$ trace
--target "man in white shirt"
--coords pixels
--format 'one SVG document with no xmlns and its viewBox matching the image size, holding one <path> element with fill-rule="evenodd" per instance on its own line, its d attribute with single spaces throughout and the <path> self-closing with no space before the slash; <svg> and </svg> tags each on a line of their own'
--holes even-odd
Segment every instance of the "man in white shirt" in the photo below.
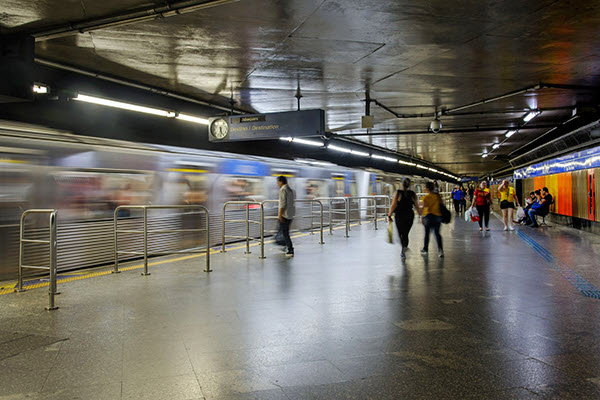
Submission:
<svg viewBox="0 0 600 400">
<path fill-rule="evenodd" d="M 279 194 L 278 216 L 279 224 L 279 231 L 285 242 L 287 250 L 286 256 L 292 257 L 294 254 L 294 250 L 289 233 L 290 225 L 295 215 L 294 193 L 287 183 L 287 178 L 284 176 L 279 176 L 277 179 L 278 186 L 280 187 Z"/>
</svg>

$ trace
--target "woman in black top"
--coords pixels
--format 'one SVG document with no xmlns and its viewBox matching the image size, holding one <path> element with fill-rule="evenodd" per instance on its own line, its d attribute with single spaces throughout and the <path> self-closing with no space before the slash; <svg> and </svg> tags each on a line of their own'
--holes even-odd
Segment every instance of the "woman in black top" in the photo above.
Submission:
<svg viewBox="0 0 600 400">
<path fill-rule="evenodd" d="M 391 205 L 388 216 L 389 221 L 392 222 L 392 213 L 395 213 L 395 221 L 398 231 L 402 248 L 401 253 L 401 257 L 404 258 L 409 241 L 409 233 L 414 220 L 413 204 L 417 210 L 419 210 L 417 197 L 414 191 L 410 190 L 411 181 L 407 177 L 403 181 L 403 190 L 398 190 L 394 196 Z"/>
</svg>

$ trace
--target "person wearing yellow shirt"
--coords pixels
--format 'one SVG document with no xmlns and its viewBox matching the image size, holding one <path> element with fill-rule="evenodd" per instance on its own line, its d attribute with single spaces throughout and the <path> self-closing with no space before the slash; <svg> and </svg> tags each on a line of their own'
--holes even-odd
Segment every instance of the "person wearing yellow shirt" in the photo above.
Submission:
<svg viewBox="0 0 600 400">
<path fill-rule="evenodd" d="M 500 196 L 500 207 L 502 211 L 503 220 L 504 226 L 504 231 L 510 230 L 512 231 L 514 230 L 513 221 L 513 214 L 515 206 L 514 203 L 516 199 L 517 207 L 519 204 L 515 189 L 509 186 L 508 180 L 504 180 L 498 189 Z"/>
<path fill-rule="evenodd" d="M 426 189 L 427 195 L 422 199 L 423 205 L 421 213 L 420 213 L 423 217 L 423 222 L 425 230 L 424 246 L 420 253 L 424 255 L 428 254 L 428 248 L 431 229 L 434 232 L 438 246 L 438 257 L 444 257 L 442 238 L 440 232 L 442 220 L 441 204 L 442 200 L 439 194 L 435 192 L 435 187 L 433 182 L 426 182 Z"/>
</svg>

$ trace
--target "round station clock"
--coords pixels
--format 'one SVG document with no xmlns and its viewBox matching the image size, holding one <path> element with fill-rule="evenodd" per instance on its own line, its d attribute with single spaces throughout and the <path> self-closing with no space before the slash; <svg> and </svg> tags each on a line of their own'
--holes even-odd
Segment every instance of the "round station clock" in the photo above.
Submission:
<svg viewBox="0 0 600 400">
<path fill-rule="evenodd" d="M 229 126 L 228 121 L 223 118 L 217 118 L 209 121 L 209 129 L 210 135 L 214 138 L 219 140 L 224 139 L 228 135 L 229 131 Z"/>
</svg>

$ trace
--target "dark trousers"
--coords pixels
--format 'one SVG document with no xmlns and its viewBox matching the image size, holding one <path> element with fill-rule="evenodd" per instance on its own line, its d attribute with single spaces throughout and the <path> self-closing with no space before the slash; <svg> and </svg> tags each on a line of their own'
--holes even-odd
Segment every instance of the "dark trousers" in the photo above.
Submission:
<svg viewBox="0 0 600 400">
<path fill-rule="evenodd" d="M 429 214 L 423 218 L 425 230 L 424 247 L 425 250 L 428 250 L 430 231 L 433 230 L 438 245 L 438 249 L 442 250 L 443 248 L 442 238 L 440 233 L 440 229 L 442 220 L 442 216 L 438 216 L 431 214 Z"/>
<path fill-rule="evenodd" d="M 461 212 L 465 212 L 466 210 L 466 199 L 462 199 L 460 202 L 460 206 Z"/>
<path fill-rule="evenodd" d="M 529 222 L 527 223 L 533 224 L 531 225 L 536 226 L 538 225 L 536 217 L 538 215 L 539 210 L 535 210 L 532 209 L 528 210 L 527 214 L 529 217 Z"/>
<path fill-rule="evenodd" d="M 485 204 L 487 205 L 481 206 L 477 205 L 476 208 L 479 214 L 479 224 L 480 228 L 483 228 L 484 218 L 485 220 L 485 227 L 487 228 L 489 224 L 490 208 L 490 204 Z"/>
<path fill-rule="evenodd" d="M 294 251 L 293 247 L 289 232 L 290 227 L 292 220 L 290 219 L 282 218 L 283 222 L 279 221 L 279 231 L 283 237 L 286 246 L 288 251 Z"/>
<path fill-rule="evenodd" d="M 461 200 L 459 200 L 453 199 L 453 203 L 455 210 L 456 213 L 458 214 L 460 211 Z"/>
<path fill-rule="evenodd" d="M 414 213 L 411 212 L 410 214 L 406 214 L 402 215 L 398 214 L 395 215 L 395 221 L 397 229 L 399 234 L 400 240 L 401 245 L 403 249 L 407 248 L 409 243 L 409 233 L 413 224 L 414 218 Z"/>
</svg>

